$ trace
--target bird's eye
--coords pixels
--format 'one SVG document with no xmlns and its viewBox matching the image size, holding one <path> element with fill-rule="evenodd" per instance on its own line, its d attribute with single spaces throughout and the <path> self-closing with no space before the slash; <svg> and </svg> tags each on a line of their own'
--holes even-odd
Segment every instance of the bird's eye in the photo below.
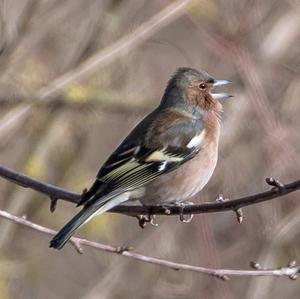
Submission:
<svg viewBox="0 0 300 299">
<path fill-rule="evenodd" d="M 208 86 L 204 83 L 201 83 L 199 86 L 200 89 L 205 90 L 207 87 Z"/>
</svg>

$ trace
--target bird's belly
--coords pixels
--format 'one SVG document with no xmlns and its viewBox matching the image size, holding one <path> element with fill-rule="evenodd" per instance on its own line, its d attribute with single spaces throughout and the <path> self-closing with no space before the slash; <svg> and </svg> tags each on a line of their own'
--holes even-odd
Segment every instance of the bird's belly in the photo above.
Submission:
<svg viewBox="0 0 300 299">
<path fill-rule="evenodd" d="M 201 150 L 198 155 L 191 160 L 182 165 L 181 167 L 171 172 L 161 176 L 146 186 L 144 196 L 139 200 L 145 205 L 153 205 L 173 202 L 176 201 L 186 201 L 200 191 L 207 183 L 211 177 L 215 168 L 217 161 L 217 143 L 213 143 L 202 149 Z"/>
</svg>

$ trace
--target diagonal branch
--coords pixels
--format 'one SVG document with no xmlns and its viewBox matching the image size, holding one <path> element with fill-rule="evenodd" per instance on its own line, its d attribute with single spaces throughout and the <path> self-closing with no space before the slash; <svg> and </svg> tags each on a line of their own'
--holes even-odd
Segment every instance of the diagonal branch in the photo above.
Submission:
<svg viewBox="0 0 300 299">
<path fill-rule="evenodd" d="M 131 216 L 144 215 L 171 215 L 194 214 L 228 211 L 232 211 L 236 212 L 240 222 L 242 217 L 241 208 L 247 206 L 278 198 L 300 189 L 300 180 L 295 181 L 288 184 L 282 184 L 276 180 L 269 178 L 265 181 L 273 187 L 270 190 L 263 192 L 231 200 L 226 200 L 204 203 L 196 205 L 186 205 L 183 210 L 181 206 L 171 206 L 167 209 L 162 206 L 145 207 L 143 206 L 118 206 L 111 210 L 111 212 L 126 214 Z M 74 203 L 78 203 L 81 196 L 79 193 L 72 192 L 67 190 L 35 179 L 15 171 L 9 168 L 0 165 L 0 177 L 7 179 L 23 187 L 32 189 L 49 196 L 52 201 L 52 210 L 54 210 L 57 199 L 60 199 Z"/>
<path fill-rule="evenodd" d="M 81 238 L 73 237 L 69 241 L 79 253 L 83 253 L 82 245 L 93 248 L 97 250 L 117 254 L 143 262 L 178 270 L 192 271 L 216 277 L 224 280 L 228 280 L 230 276 L 267 276 L 288 277 L 293 280 L 295 280 L 300 272 L 300 267 L 294 261 L 289 263 L 287 266 L 275 269 L 262 269 L 258 263 L 251 263 L 253 270 L 244 270 L 222 269 L 214 269 L 169 261 L 164 259 L 148 256 L 131 251 L 132 248 L 107 245 Z M 13 215 L 0 209 L 0 217 L 4 218 L 39 232 L 49 235 L 55 235 L 56 231 L 32 222 L 24 218 Z"/>
<path fill-rule="evenodd" d="M 75 81 L 81 79 L 94 71 L 99 67 L 103 67 L 112 62 L 134 48 L 164 27 L 181 16 L 184 12 L 187 6 L 192 0 L 178 0 L 173 2 L 146 21 L 130 34 L 123 37 L 114 43 L 96 53 L 74 69 L 68 71 L 55 79 L 49 84 L 37 91 L 33 96 L 34 99 L 43 101 L 56 95 L 63 89 Z M 32 104 L 29 103 L 21 107 L 18 107 L 12 117 L 5 122 L 1 122 L 0 131 L 14 125 L 19 120 L 27 115 L 32 108 Z"/>
<path fill-rule="evenodd" d="M 104 66 L 122 55 L 133 48 L 139 43 L 143 41 L 174 20 L 181 16 L 184 12 L 186 7 L 192 0 L 177 0 L 170 4 L 165 8 L 160 11 L 147 21 L 142 24 L 132 33 L 121 38 L 121 39 L 92 56 L 76 68 L 69 71 L 55 79 L 51 84 L 39 90 L 36 96 L 39 98 L 44 99 L 52 96 L 76 80 L 85 76 L 86 76 L 96 69 L 99 65 Z"/>
</svg>

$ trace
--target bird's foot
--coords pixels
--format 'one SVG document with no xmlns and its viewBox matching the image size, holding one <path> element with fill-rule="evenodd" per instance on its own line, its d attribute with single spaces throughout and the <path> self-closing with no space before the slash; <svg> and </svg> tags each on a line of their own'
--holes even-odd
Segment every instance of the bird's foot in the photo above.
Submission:
<svg viewBox="0 0 300 299">
<path fill-rule="evenodd" d="M 147 215 L 137 215 L 136 218 L 138 219 L 138 223 L 141 228 L 145 228 L 148 223 L 151 223 L 149 224 L 155 227 L 158 227 L 158 223 L 155 223 L 156 215 L 149 214 Z"/>
<path fill-rule="evenodd" d="M 175 207 L 173 206 L 179 207 L 180 211 L 179 216 L 180 221 L 184 223 L 188 223 L 192 220 L 194 215 L 192 214 L 191 214 L 186 217 L 184 215 L 184 208 L 189 205 L 194 205 L 194 203 L 189 201 L 182 202 L 176 201 L 173 202 L 168 204 L 164 204 L 163 207 L 165 210 L 165 214 L 168 215 L 170 214 L 170 207 Z"/>
<path fill-rule="evenodd" d="M 193 214 L 189 214 L 185 219 L 184 214 L 184 208 L 188 205 L 194 205 L 194 203 L 189 201 L 187 201 L 183 203 L 179 203 L 180 211 L 180 221 L 184 222 L 182 223 L 187 223 L 191 222 L 194 216 Z"/>
</svg>

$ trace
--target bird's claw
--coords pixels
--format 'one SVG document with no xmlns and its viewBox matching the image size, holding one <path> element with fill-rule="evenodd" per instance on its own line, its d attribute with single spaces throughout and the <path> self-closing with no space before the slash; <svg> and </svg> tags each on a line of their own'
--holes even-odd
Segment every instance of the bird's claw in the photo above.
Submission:
<svg viewBox="0 0 300 299">
<path fill-rule="evenodd" d="M 157 222 L 156 224 L 154 221 L 156 217 L 156 215 L 149 215 L 150 222 L 149 220 L 150 225 L 155 226 L 153 227 L 158 227 L 159 226 Z"/>
<path fill-rule="evenodd" d="M 188 216 L 189 217 L 185 218 L 183 213 L 184 212 L 180 213 L 180 221 L 184 223 L 188 223 L 191 222 L 194 216 L 193 214 L 188 215 Z M 183 209 L 182 210 L 183 212 Z"/>
<path fill-rule="evenodd" d="M 194 216 L 195 215 L 191 214 L 186 217 L 184 215 L 184 208 L 188 205 L 194 205 L 194 203 L 192 202 L 175 202 L 175 205 L 179 207 L 180 211 L 179 216 L 180 221 L 184 223 L 188 223 L 191 222 Z"/>
<path fill-rule="evenodd" d="M 156 217 L 156 215 L 148 214 L 150 215 L 137 215 L 136 217 L 138 220 L 139 225 L 141 228 L 145 228 L 148 222 L 149 223 L 151 223 L 149 224 L 155 227 L 158 227 L 158 223 L 155 223 L 154 220 Z"/>
<path fill-rule="evenodd" d="M 170 206 L 164 205 L 162 205 L 162 207 L 164 210 L 164 214 L 166 215 L 170 215 L 171 213 Z"/>
</svg>

